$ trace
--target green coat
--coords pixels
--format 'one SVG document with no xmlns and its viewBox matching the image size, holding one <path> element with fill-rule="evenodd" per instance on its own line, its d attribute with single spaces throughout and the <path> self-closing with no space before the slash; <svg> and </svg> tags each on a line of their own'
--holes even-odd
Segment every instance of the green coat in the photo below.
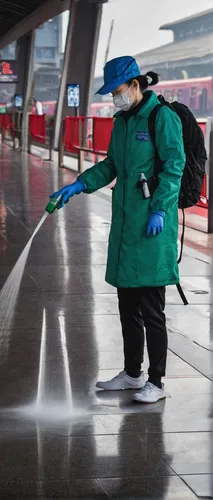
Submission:
<svg viewBox="0 0 213 500">
<path fill-rule="evenodd" d="M 87 187 L 86 193 L 91 193 L 109 184 L 117 177 L 117 182 L 112 195 L 112 219 L 109 240 L 106 281 L 116 287 L 149 287 L 169 285 L 179 283 L 179 278 L 177 261 L 178 219 L 178 198 L 185 159 L 181 121 L 175 113 L 165 106 L 159 110 L 156 120 L 156 144 L 159 155 L 163 163 L 163 169 L 159 176 L 159 184 L 152 198 L 144 200 L 141 191 L 137 186 L 142 171 L 148 179 L 154 175 L 155 150 L 148 131 L 148 118 L 151 111 L 159 102 L 154 92 L 149 92 L 150 96 L 137 115 L 130 117 L 127 123 L 120 112 L 116 116 L 111 141 L 106 159 L 84 172 L 81 176 Z M 165 225 L 162 233 L 155 236 L 146 237 L 146 232 L 149 216 L 158 209 L 165 212 Z"/>
</svg>

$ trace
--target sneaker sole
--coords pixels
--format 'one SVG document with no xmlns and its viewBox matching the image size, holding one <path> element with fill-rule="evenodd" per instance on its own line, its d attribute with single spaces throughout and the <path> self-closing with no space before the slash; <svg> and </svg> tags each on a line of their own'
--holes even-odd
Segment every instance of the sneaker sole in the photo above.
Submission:
<svg viewBox="0 0 213 500">
<path fill-rule="evenodd" d="M 100 386 L 97 382 L 96 387 L 97 388 L 107 391 L 111 392 L 114 391 L 125 391 L 130 390 L 128 391 L 133 390 L 140 390 L 144 387 L 145 383 L 143 386 L 137 387 L 120 388 L 107 388 L 103 386 L 100 383 Z"/>
<path fill-rule="evenodd" d="M 139 395 L 135 394 L 133 398 L 133 402 L 145 404 L 152 404 L 156 403 L 161 400 L 166 399 L 166 394 L 165 394 L 161 396 L 157 399 L 153 401 L 149 401 L 141 399 Z"/>
</svg>

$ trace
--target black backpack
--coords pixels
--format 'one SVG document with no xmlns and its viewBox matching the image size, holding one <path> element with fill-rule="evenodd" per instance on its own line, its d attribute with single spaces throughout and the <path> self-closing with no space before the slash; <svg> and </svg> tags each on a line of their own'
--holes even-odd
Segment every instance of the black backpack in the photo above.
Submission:
<svg viewBox="0 0 213 500">
<path fill-rule="evenodd" d="M 185 218 L 184 209 L 196 205 L 200 198 L 205 172 L 205 164 L 207 157 L 203 132 L 199 126 L 194 116 L 187 106 L 181 103 L 177 102 L 170 103 L 165 100 L 163 96 L 158 96 L 159 103 L 152 111 L 149 116 L 148 122 L 149 132 L 154 145 L 155 143 L 155 122 L 158 111 L 163 106 L 167 106 L 178 115 L 182 122 L 184 147 L 186 156 L 186 161 L 181 184 L 178 206 L 183 211 L 183 230 L 181 240 L 181 249 L 178 261 L 179 264 L 182 258 L 185 226 Z M 156 157 L 154 178 L 157 179 L 159 174 L 162 169 L 162 164 L 156 148 Z M 185 305 L 188 304 L 187 300 L 180 285 L 177 285 L 178 290 Z"/>
</svg>

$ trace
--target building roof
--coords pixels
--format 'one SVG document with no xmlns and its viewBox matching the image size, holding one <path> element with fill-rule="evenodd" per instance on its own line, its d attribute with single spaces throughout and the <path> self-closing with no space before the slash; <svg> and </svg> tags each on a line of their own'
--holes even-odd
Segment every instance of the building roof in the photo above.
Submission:
<svg viewBox="0 0 213 500">
<path fill-rule="evenodd" d="M 198 59 L 203 58 L 209 55 L 213 55 L 213 33 L 202 37 L 202 39 L 199 37 L 178 42 L 174 43 L 174 42 L 168 44 L 149 51 L 144 52 L 136 55 L 137 62 L 141 68 L 145 66 L 154 66 L 161 63 L 174 62 L 191 59 Z"/>
<path fill-rule="evenodd" d="M 184 18 L 181 19 L 164 25 L 159 28 L 161 30 L 170 30 L 174 28 L 176 26 L 187 22 L 193 20 L 202 18 L 209 15 L 209 14 L 213 14 L 213 8 L 206 10 L 188 17 Z"/>
</svg>

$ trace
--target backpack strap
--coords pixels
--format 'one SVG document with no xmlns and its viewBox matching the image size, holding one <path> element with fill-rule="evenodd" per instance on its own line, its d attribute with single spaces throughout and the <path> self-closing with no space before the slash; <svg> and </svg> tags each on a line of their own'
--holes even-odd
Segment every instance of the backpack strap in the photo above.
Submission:
<svg viewBox="0 0 213 500">
<path fill-rule="evenodd" d="M 183 221 L 182 227 L 183 226 L 182 230 L 181 241 L 180 239 L 181 245 L 180 254 L 178 259 L 178 263 L 179 265 L 182 259 L 183 251 L 184 240 L 185 230 L 185 213 L 184 209 L 182 209 Z"/>
<path fill-rule="evenodd" d="M 155 125 L 156 117 L 160 108 L 163 107 L 163 104 L 159 103 L 153 108 L 149 115 L 148 120 L 148 126 L 150 135 L 153 142 L 156 148 L 155 137 Z"/>
<path fill-rule="evenodd" d="M 188 302 L 186 297 L 180 284 L 176 284 L 176 287 L 180 296 L 182 300 L 184 305 L 188 305 Z"/>
<path fill-rule="evenodd" d="M 161 165 L 162 163 L 159 155 L 157 150 L 155 138 L 155 127 L 156 117 L 161 107 L 162 108 L 164 105 L 160 103 L 156 105 L 151 112 L 148 118 L 148 125 L 149 133 L 155 148 L 155 155 L 156 157 L 154 174 L 154 178 L 158 178 L 157 177 L 161 170 Z"/>
<path fill-rule="evenodd" d="M 182 259 L 183 251 L 184 240 L 185 230 L 185 214 L 184 209 L 182 209 L 183 219 L 183 225 L 181 239 L 181 245 L 180 254 L 177 262 L 178 262 L 179 265 Z M 188 305 L 188 302 L 186 297 L 180 284 L 177 284 L 176 286 L 180 296 L 184 304 L 184 305 Z"/>
<path fill-rule="evenodd" d="M 151 112 L 148 119 L 148 125 L 150 136 L 155 147 L 155 153 L 156 157 L 154 174 L 154 178 L 158 178 L 157 177 L 161 170 L 161 167 L 162 163 L 159 155 L 157 149 L 155 139 L 155 125 L 156 117 L 160 108 L 161 108 L 165 105 L 163 103 L 159 103 L 159 104 L 155 106 Z M 178 259 L 178 265 L 181 261 L 183 252 L 184 237 L 185 229 L 185 214 L 183 209 L 183 227 L 181 239 L 181 246 L 180 255 Z M 180 284 L 177 284 L 176 286 L 179 294 L 182 300 L 184 305 L 188 305 L 188 302 L 182 288 Z"/>
</svg>

